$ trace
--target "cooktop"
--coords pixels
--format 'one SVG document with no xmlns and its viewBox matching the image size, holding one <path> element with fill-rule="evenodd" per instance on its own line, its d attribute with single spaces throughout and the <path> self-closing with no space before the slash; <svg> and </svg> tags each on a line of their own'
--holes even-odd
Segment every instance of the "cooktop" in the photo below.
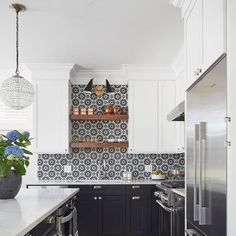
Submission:
<svg viewBox="0 0 236 236">
<path fill-rule="evenodd" d="M 185 186 L 185 182 L 183 181 L 179 181 L 173 180 L 175 181 L 164 181 L 160 184 L 163 186 L 169 188 L 184 188 Z"/>
</svg>

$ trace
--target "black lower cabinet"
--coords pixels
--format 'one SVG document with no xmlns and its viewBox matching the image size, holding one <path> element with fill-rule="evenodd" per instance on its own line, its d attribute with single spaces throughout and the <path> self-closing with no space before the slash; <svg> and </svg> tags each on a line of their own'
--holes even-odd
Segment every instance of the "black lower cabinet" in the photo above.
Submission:
<svg viewBox="0 0 236 236">
<path fill-rule="evenodd" d="M 90 194 L 86 195 L 79 196 L 78 207 L 78 223 L 79 235 L 82 236 L 96 236 L 98 231 L 98 214 L 97 197 L 92 195 L 88 195 Z"/>
<path fill-rule="evenodd" d="M 98 219 L 99 224 L 98 225 L 98 235 L 101 236 L 124 236 L 125 232 L 124 233 L 125 217 L 125 205 L 124 196 L 102 196 L 98 201 L 99 216 Z"/>
<path fill-rule="evenodd" d="M 154 204 L 152 189 L 152 186 L 112 186 L 98 187 L 94 186 L 86 187 L 81 186 L 79 195 L 78 208 L 78 226 L 79 236 L 159 236 L 157 227 L 158 223 L 156 208 L 153 208 Z"/>
<path fill-rule="evenodd" d="M 129 236 L 146 236 L 148 231 L 147 226 L 149 225 L 147 225 L 149 218 L 147 212 L 148 214 L 148 205 L 146 195 L 132 195 L 130 196 L 126 196 L 126 235 Z"/>
</svg>

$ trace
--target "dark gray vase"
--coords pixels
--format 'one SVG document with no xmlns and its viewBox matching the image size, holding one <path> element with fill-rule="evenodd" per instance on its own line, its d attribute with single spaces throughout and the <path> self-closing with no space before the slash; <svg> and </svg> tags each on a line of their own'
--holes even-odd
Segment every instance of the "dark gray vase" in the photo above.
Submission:
<svg viewBox="0 0 236 236">
<path fill-rule="evenodd" d="M 8 175 L 4 177 L 0 177 L 0 199 L 11 199 L 15 197 L 18 193 L 21 187 L 22 181 L 22 177 L 16 174 L 16 172 L 11 170 Z"/>
</svg>

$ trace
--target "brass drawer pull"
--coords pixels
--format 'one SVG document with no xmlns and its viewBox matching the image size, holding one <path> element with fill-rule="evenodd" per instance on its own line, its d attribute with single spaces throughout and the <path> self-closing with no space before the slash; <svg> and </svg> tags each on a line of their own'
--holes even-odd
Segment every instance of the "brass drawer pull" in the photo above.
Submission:
<svg viewBox="0 0 236 236">
<path fill-rule="evenodd" d="M 134 196 L 133 195 L 132 200 L 140 200 L 142 198 L 139 196 Z"/>
<path fill-rule="evenodd" d="M 132 186 L 132 189 L 140 189 L 140 186 L 139 185 L 136 185 Z"/>
<path fill-rule="evenodd" d="M 98 185 L 94 186 L 94 189 L 102 189 L 102 186 Z"/>
</svg>

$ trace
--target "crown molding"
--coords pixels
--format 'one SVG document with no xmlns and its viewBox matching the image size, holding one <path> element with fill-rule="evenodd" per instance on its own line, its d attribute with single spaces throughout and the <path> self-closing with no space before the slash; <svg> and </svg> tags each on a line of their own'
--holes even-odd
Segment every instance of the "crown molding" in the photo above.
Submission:
<svg viewBox="0 0 236 236">
<path fill-rule="evenodd" d="M 169 0 L 169 4 L 175 6 L 173 7 L 182 8 L 183 4 L 185 0 Z"/>
<path fill-rule="evenodd" d="M 171 71 L 171 67 L 169 65 L 163 64 L 123 64 L 121 70 L 126 74 L 133 74 L 137 73 L 148 74 L 153 74 L 168 73 Z"/>
<path fill-rule="evenodd" d="M 82 68 L 76 64 L 71 71 L 71 79 L 72 84 L 80 83 L 81 84 L 87 84 L 91 78 L 95 78 L 94 83 L 99 84 L 104 84 L 107 78 L 111 84 L 127 84 L 129 80 L 144 80 L 142 79 L 151 80 L 174 80 L 175 78 L 173 71 L 169 65 L 155 65 L 149 64 L 151 65 L 139 64 L 123 64 L 120 70 L 91 70 Z"/>
<path fill-rule="evenodd" d="M 88 82 L 91 78 L 95 78 L 94 83 L 97 84 L 105 84 L 105 79 L 108 79 L 111 84 L 127 84 L 127 81 L 124 74 L 122 70 L 100 70 L 84 69 L 77 65 L 75 65 L 72 70 L 70 76 L 71 74 L 71 76 L 70 80 L 72 84 L 87 84 Z"/>
<path fill-rule="evenodd" d="M 44 80 L 49 79 L 54 80 L 69 80 L 71 71 L 73 68 L 75 64 L 71 63 L 24 63 L 26 67 L 27 67 L 31 74 L 32 80 Z"/>
</svg>

